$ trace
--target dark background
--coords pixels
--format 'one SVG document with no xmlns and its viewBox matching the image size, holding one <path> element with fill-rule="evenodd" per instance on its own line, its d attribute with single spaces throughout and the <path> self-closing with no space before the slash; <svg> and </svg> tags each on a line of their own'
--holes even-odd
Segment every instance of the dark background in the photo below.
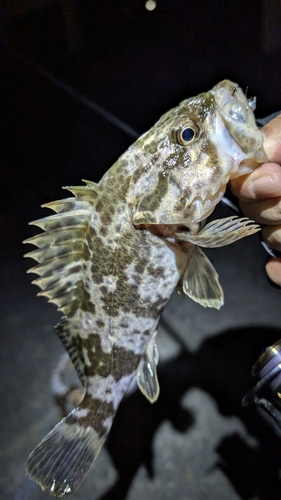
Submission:
<svg viewBox="0 0 281 500">
<path fill-rule="evenodd" d="M 0 85 L 1 97 L 0 130 L 1 149 L 0 156 L 1 194 L 0 198 L 1 306 L 1 367 L 3 404 L 1 408 L 4 471 L 3 480 L 3 498 L 36 500 L 47 497 L 23 479 L 24 460 L 43 433 L 40 426 L 51 406 L 49 378 L 62 349 L 51 330 L 58 317 L 42 298 L 38 300 L 24 273 L 30 264 L 22 260 L 23 248 L 20 241 L 34 233 L 26 223 L 45 214 L 39 205 L 63 196 L 60 186 L 79 184 L 82 177 L 96 182 L 125 149 L 163 113 L 183 99 L 210 88 L 223 78 L 232 79 L 257 98 L 256 116 L 263 117 L 281 108 L 281 4 L 279 0 L 216 1 L 158 0 L 155 10 L 147 11 L 144 0 L 64 0 L 58 1 L 12 0 L 0 3 Z M 267 283 L 263 269 L 266 257 L 257 237 L 214 253 L 226 295 L 226 305 L 222 312 L 206 311 L 188 302 L 187 306 L 173 298 L 163 326 L 163 352 L 167 359 L 160 367 L 163 378 L 163 399 L 151 408 L 136 394 L 129 397 L 121 408 L 107 448 L 122 479 L 110 491 L 106 474 L 110 466 L 101 457 L 99 492 L 111 491 L 106 498 L 135 500 L 139 498 L 218 499 L 256 498 L 277 500 L 281 495 L 279 480 L 280 462 L 280 440 L 256 412 L 245 417 L 240 405 L 241 399 L 251 386 L 250 369 L 261 349 L 278 339 L 281 322 L 280 292 Z M 173 481 L 166 483 L 167 472 L 164 465 L 158 467 L 157 450 L 154 446 L 156 431 L 164 421 L 171 422 L 173 430 L 166 431 L 160 457 L 178 440 L 172 432 L 179 432 L 179 449 L 176 443 L 171 467 L 188 457 L 195 468 L 189 483 L 184 488 L 179 467 L 172 475 Z M 236 435 L 231 425 L 222 440 L 220 433 L 222 414 L 240 419 L 238 424 L 257 439 L 257 449 Z M 191 395 L 191 414 L 181 409 L 181 399 L 192 386 L 203 391 Z M 152 481 L 142 474 L 130 492 L 131 482 L 144 462 L 151 478 L 153 461 L 157 470 Z M 164 340 L 179 335 L 175 357 L 168 360 L 169 342 Z M 95 477 L 79 498 L 98 498 L 98 493 L 90 489 Z M 136 452 L 123 445 L 128 439 L 135 444 Z M 208 415 L 198 428 L 194 424 L 203 415 Z M 211 468 L 203 464 L 209 450 Z M 210 425 L 216 440 L 208 442 Z M 215 456 L 221 459 L 221 468 L 217 467 Z M 139 428 L 137 444 L 133 430 Z M 189 427 L 196 431 L 190 437 L 187 431 Z M 148 427 L 139 422 L 152 421 Z M 124 436 L 124 427 L 132 429 Z M 229 356 L 228 342 L 233 343 Z M 174 379 L 178 390 L 169 381 Z"/>
<path fill-rule="evenodd" d="M 279 1 L 256 0 L 214 1 L 159 0 L 154 11 L 145 10 L 145 0 L 62 0 L 58 2 L 38 2 L 34 0 L 12 0 L 0 8 L 2 43 L 0 74 L 2 97 L 1 125 L 3 145 L 1 157 L 1 169 L 3 193 L 1 194 L 2 220 L 7 238 L 4 247 L 16 249 L 26 230 L 26 222 L 33 217 L 39 204 L 61 196 L 60 185 L 79 183 L 82 176 L 97 181 L 132 141 L 132 137 L 102 119 L 91 109 L 69 93 L 67 85 L 71 86 L 95 103 L 122 120 L 138 133 L 142 133 L 156 121 L 160 115 L 183 99 L 208 89 L 223 78 L 233 79 L 251 94 L 257 96 L 257 116 L 262 117 L 281 108 L 280 86 L 281 80 L 280 62 L 281 48 L 281 5 Z M 61 79 L 66 87 L 61 90 L 50 78 Z M 38 67 L 48 72 L 49 78 L 40 73 Z"/>
</svg>

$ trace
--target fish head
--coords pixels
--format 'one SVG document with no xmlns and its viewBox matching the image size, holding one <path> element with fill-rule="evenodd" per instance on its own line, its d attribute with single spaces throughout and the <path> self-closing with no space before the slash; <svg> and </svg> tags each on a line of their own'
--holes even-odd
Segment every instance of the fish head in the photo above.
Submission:
<svg viewBox="0 0 281 500">
<path fill-rule="evenodd" d="M 261 131 L 257 128 L 253 112 L 254 100 L 248 100 L 238 85 L 228 80 L 224 80 L 215 86 L 212 90 L 181 102 L 178 106 L 162 116 L 158 122 L 131 147 L 130 154 L 134 155 L 136 167 L 131 178 L 128 196 L 128 201 L 133 210 L 133 221 L 134 225 L 182 225 L 188 228 L 199 227 L 200 222 L 207 218 L 221 199 L 224 193 L 229 180 L 252 171 L 258 164 L 267 161 L 263 146 L 263 137 Z"/>
</svg>

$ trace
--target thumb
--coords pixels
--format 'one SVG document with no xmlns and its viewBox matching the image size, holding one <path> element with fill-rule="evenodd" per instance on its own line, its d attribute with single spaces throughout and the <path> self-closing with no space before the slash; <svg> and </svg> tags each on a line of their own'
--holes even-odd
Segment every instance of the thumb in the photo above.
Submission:
<svg viewBox="0 0 281 500">
<path fill-rule="evenodd" d="M 274 162 L 280 164 L 281 164 L 281 114 L 280 114 L 268 123 L 261 129 L 264 136 L 264 148 L 270 162 Z"/>
</svg>

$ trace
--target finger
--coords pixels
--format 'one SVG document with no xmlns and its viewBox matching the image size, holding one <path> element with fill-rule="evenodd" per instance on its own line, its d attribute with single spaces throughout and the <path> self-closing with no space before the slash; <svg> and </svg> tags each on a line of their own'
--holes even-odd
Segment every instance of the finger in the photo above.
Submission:
<svg viewBox="0 0 281 500">
<path fill-rule="evenodd" d="M 278 250 L 278 252 L 281 252 L 281 224 L 276 225 L 278 226 L 266 226 L 262 228 L 262 230 L 261 235 L 263 240 L 267 243 L 270 248 L 273 248 L 273 250 Z"/>
<path fill-rule="evenodd" d="M 251 219 L 253 219 L 260 224 L 273 225 L 280 223 L 281 217 L 281 198 L 280 197 L 259 201 L 254 203 L 244 202 L 240 202 L 240 207 L 244 215 Z"/>
<path fill-rule="evenodd" d="M 268 157 L 269 161 L 281 164 L 281 114 L 280 114 L 268 123 L 261 129 L 264 136 L 264 148 Z"/>
<path fill-rule="evenodd" d="M 281 252 L 281 223 L 280 225 L 270 226 L 266 226 L 262 229 L 261 236 L 262 234 L 262 238 L 269 246 L 269 247 L 273 249 Z"/>
<path fill-rule="evenodd" d="M 272 258 L 274 259 L 269 259 L 265 266 L 266 272 L 270 280 L 277 285 L 281 287 L 281 258 Z"/>
<path fill-rule="evenodd" d="M 268 198 L 273 198 L 281 196 L 281 167 L 274 163 L 265 163 L 256 168 L 252 173 L 245 176 L 239 177 L 230 181 L 229 186 L 234 195 L 238 197 L 241 201 L 250 202 L 267 199 Z"/>
</svg>

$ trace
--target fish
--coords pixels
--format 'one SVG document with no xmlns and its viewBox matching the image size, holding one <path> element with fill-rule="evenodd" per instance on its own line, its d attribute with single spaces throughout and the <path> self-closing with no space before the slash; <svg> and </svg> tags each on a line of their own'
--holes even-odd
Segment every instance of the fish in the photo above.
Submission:
<svg viewBox="0 0 281 500">
<path fill-rule="evenodd" d="M 229 180 L 248 173 L 267 160 L 263 147 L 263 135 L 256 125 L 254 114 L 255 100 L 247 98 L 239 85 L 224 79 L 209 91 L 185 100 L 162 116 L 152 128 L 135 141 L 97 183 L 85 180 L 83 185 L 64 188 L 71 192 L 70 197 L 42 205 L 55 213 L 31 223 L 44 231 L 24 241 L 38 247 L 25 255 L 38 263 L 28 271 L 39 276 L 32 282 L 41 288 L 39 294 L 48 298 L 62 314 L 62 322 L 55 328 L 74 365 L 85 391 L 84 399 L 49 432 L 29 456 L 26 470 L 29 477 L 56 497 L 68 496 L 78 488 L 97 456 L 110 430 L 118 407 L 134 378 L 142 392 L 152 404 L 159 396 L 157 373 L 158 353 L 156 337 L 160 316 L 173 291 L 177 289 L 205 307 L 221 308 L 223 301 L 223 293 L 215 269 L 201 248 L 227 245 L 259 230 L 259 226 L 246 218 L 229 217 L 205 223 L 222 198 Z"/>
</svg>

